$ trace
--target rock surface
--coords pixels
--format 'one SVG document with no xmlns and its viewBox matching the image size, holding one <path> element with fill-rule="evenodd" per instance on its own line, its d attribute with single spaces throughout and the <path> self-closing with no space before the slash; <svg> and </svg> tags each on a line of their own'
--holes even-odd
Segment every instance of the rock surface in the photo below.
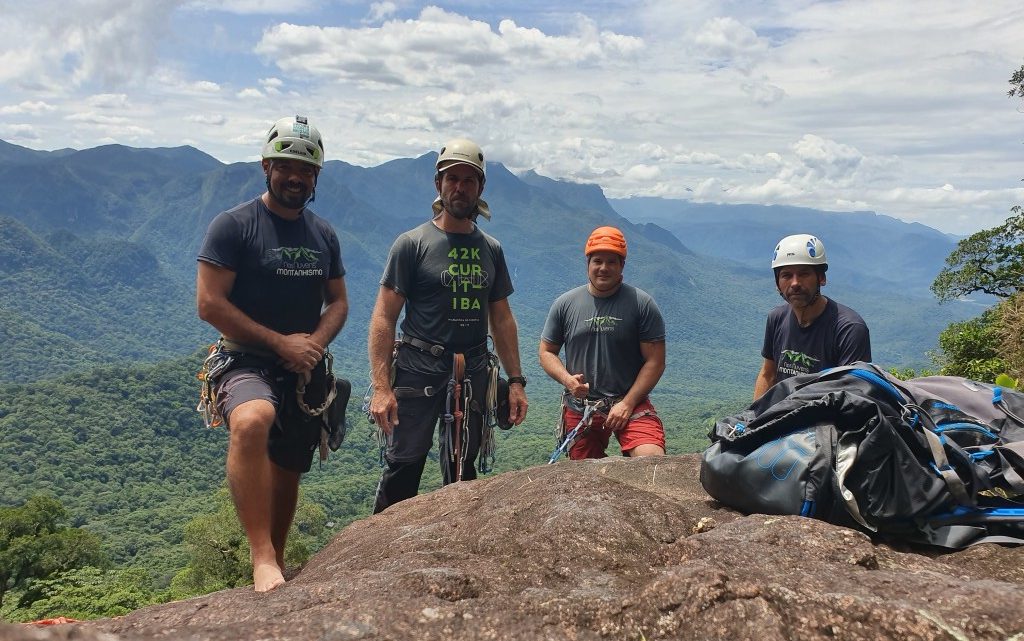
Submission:
<svg viewBox="0 0 1024 641">
<path fill-rule="evenodd" d="M 721 639 L 904 640 L 1024 639 L 1024 549 L 984 545 L 947 555 L 876 544 L 858 532 L 795 516 L 744 516 L 719 506 L 704 493 L 698 481 L 698 454 L 653 459 L 610 459 L 543 466 L 456 485 L 407 501 L 347 527 L 292 580 L 276 591 L 258 595 L 248 587 L 143 609 L 121 618 L 47 628 L 0 626 L 0 641 L 47 639 L 122 641 L 166 639 L 473 640 Z"/>
</svg>

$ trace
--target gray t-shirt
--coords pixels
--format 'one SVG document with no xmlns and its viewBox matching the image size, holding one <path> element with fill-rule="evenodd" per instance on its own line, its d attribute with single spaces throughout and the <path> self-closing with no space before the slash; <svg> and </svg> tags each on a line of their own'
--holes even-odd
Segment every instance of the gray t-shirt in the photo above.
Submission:
<svg viewBox="0 0 1024 641">
<path fill-rule="evenodd" d="M 775 362 L 777 367 L 776 382 L 799 374 L 816 373 L 829 368 L 845 365 L 858 361 L 872 361 L 868 326 L 857 312 L 828 298 L 825 310 L 811 325 L 805 328 L 801 327 L 788 304 L 779 305 L 768 314 L 762 356 Z"/>
<path fill-rule="evenodd" d="M 429 221 L 397 237 L 391 249 L 380 284 L 394 290 L 406 298 L 404 319 L 400 326 L 404 334 L 454 350 L 469 349 L 485 342 L 488 334 L 488 304 L 508 297 L 514 291 L 501 246 L 498 241 L 476 228 L 469 234 L 445 233 Z"/>
<path fill-rule="evenodd" d="M 607 298 L 594 297 L 585 285 L 566 292 L 557 298 L 549 311 L 542 333 L 543 341 L 565 347 L 566 368 L 570 374 L 583 374 L 590 385 L 590 396 L 594 398 L 622 396 L 631 388 L 644 362 L 640 349 L 640 342 L 659 342 L 665 340 L 665 326 L 662 314 L 651 296 L 642 290 L 623 283 L 618 292 Z"/>
</svg>

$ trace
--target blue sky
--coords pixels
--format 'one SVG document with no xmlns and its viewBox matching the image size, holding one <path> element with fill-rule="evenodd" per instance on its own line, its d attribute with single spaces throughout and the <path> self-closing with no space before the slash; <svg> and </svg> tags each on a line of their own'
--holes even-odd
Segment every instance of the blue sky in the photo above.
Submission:
<svg viewBox="0 0 1024 641">
<path fill-rule="evenodd" d="M 192 145 L 227 163 L 257 159 L 260 137 L 277 117 L 306 114 L 323 132 L 329 158 L 366 166 L 436 150 L 448 137 L 467 136 L 479 141 L 490 160 L 560 179 L 600 184 L 609 197 L 652 196 L 730 203 L 788 204 L 840 211 L 871 210 L 956 233 L 968 233 L 1003 222 L 1013 205 L 1024 203 L 1024 102 L 1007 98 L 1008 78 L 1024 61 L 1024 6 L 1018 0 L 902 2 L 781 0 L 716 2 L 670 0 L 592 1 L 349 2 L 344 0 L 70 0 L 7 4 L 0 32 L 0 139 L 36 149 L 85 148 L 113 142 L 137 147 Z"/>
</svg>

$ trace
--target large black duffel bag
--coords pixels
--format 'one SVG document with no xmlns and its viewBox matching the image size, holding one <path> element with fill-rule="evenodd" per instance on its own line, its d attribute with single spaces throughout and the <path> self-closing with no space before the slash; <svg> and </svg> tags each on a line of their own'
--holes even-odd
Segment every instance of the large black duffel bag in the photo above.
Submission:
<svg viewBox="0 0 1024 641">
<path fill-rule="evenodd" d="M 701 481 L 708 493 L 723 504 L 747 513 L 798 514 L 917 542 L 956 548 L 979 542 L 1024 543 L 1024 394 L 956 377 L 928 377 L 901 381 L 870 363 L 859 363 L 818 373 L 794 377 L 778 383 L 740 414 L 720 420 L 709 435 L 713 444 L 702 454 Z"/>
</svg>

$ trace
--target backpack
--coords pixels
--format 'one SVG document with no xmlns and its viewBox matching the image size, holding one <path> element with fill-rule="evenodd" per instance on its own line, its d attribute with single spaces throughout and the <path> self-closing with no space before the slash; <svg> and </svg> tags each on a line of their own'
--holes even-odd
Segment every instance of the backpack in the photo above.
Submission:
<svg viewBox="0 0 1024 641">
<path fill-rule="evenodd" d="M 719 420 L 709 434 L 712 444 L 703 452 L 700 479 L 705 490 L 720 503 L 747 513 L 799 514 L 885 536 L 956 549 L 980 542 L 1024 543 L 1024 399 L 1023 393 L 956 377 L 923 377 L 903 382 L 870 363 L 857 363 L 819 373 L 796 376 L 779 382 L 740 414 Z"/>
</svg>

